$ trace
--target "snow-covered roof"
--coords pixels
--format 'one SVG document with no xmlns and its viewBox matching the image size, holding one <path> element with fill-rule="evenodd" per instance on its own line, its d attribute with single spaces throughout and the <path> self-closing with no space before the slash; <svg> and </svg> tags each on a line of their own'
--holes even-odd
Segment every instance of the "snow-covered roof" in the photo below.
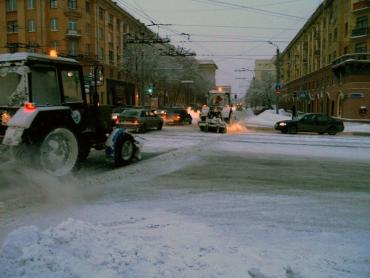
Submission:
<svg viewBox="0 0 370 278">
<path fill-rule="evenodd" d="M 32 53 L 22 52 L 18 52 L 16 53 L 12 53 L 0 54 L 0 62 L 22 61 L 27 60 L 31 60 L 52 61 L 57 61 L 77 64 L 79 63 L 75 60 L 70 58 L 58 57 L 52 57 L 48 55 L 44 54 Z"/>
</svg>

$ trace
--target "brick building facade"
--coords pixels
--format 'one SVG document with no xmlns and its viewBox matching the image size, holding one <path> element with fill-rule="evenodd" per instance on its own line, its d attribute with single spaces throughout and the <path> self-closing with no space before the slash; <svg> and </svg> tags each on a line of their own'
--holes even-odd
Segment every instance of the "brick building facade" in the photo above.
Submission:
<svg viewBox="0 0 370 278">
<path fill-rule="evenodd" d="M 319 112 L 343 118 L 370 120 L 370 56 L 369 52 L 370 42 L 368 23 L 370 12 L 370 0 L 325 0 L 314 13 L 280 56 L 281 78 L 284 86 L 282 98 L 282 103 L 286 106 L 296 105 L 299 110 L 306 112 Z"/>
</svg>

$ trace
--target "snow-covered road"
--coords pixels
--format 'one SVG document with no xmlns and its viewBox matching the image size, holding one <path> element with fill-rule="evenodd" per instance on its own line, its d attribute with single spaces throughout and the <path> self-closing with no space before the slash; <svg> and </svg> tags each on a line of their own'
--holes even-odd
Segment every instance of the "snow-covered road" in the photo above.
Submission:
<svg viewBox="0 0 370 278">
<path fill-rule="evenodd" d="M 77 175 L 64 180 L 57 180 L 27 169 L 17 169 L 15 165 L 9 165 L 11 171 L 1 170 L 0 211 L 0 240 L 3 244 L 0 254 L 0 277 L 245 277 L 261 274 L 267 277 L 370 277 L 370 137 L 299 135 L 282 135 L 278 133 L 261 133 L 250 130 L 243 133 L 222 135 L 201 132 L 191 127 L 167 127 L 162 130 L 140 135 L 145 142 L 144 160 L 124 168 L 114 169 L 109 166 L 99 153 L 94 153 Z"/>
</svg>

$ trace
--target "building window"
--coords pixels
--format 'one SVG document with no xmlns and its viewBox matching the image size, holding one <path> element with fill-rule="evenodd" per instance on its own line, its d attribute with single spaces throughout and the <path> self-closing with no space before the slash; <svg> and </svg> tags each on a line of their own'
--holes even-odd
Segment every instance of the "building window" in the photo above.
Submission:
<svg viewBox="0 0 370 278">
<path fill-rule="evenodd" d="M 99 8 L 99 20 L 103 20 L 104 18 L 104 10 L 101 8 Z"/>
<path fill-rule="evenodd" d="M 78 31 L 77 30 L 77 22 L 75 20 L 71 20 L 69 21 L 68 22 L 68 30 Z"/>
<path fill-rule="evenodd" d="M 358 17 L 356 20 L 356 28 L 367 28 L 368 26 L 368 16 L 361 16 L 363 17 Z"/>
<path fill-rule="evenodd" d="M 51 31 L 57 31 L 58 29 L 58 23 L 57 19 L 53 18 L 52 18 L 50 22 Z"/>
<path fill-rule="evenodd" d="M 103 28 L 99 27 L 101 28 L 98 28 L 98 39 L 103 39 L 104 35 L 103 37 Z"/>
<path fill-rule="evenodd" d="M 35 32 L 36 30 L 36 25 L 35 20 L 28 20 L 28 32 Z"/>
<path fill-rule="evenodd" d="M 91 44 L 86 44 L 86 53 L 87 55 L 91 55 Z"/>
<path fill-rule="evenodd" d="M 104 61 L 104 49 L 103 48 L 99 48 L 98 51 L 98 58 L 100 61 Z"/>
<path fill-rule="evenodd" d="M 74 55 L 74 56 L 78 54 L 78 42 L 74 40 L 70 40 L 68 44 L 68 54 L 70 55 Z"/>
<path fill-rule="evenodd" d="M 113 51 L 109 51 L 109 62 L 110 64 L 114 64 L 114 55 Z"/>
<path fill-rule="evenodd" d="M 365 42 L 361 43 L 356 43 L 355 46 L 355 53 L 366 53 L 367 51 L 367 43 Z"/>
<path fill-rule="evenodd" d="M 18 28 L 17 21 L 8 21 L 7 24 L 7 29 L 8 33 L 16 33 L 18 32 Z"/>
<path fill-rule="evenodd" d="M 348 37 L 349 26 L 347 21 L 345 24 L 344 32 L 344 36 L 347 37 Z"/>
<path fill-rule="evenodd" d="M 57 8 L 58 4 L 58 1 L 56 0 L 50 0 L 50 8 L 54 9 Z"/>
<path fill-rule="evenodd" d="M 6 10 L 7 12 L 16 11 L 16 7 L 17 9 L 16 4 L 17 0 L 6 0 Z"/>
<path fill-rule="evenodd" d="M 108 19 L 108 23 L 109 25 L 113 25 L 113 15 L 111 14 L 109 14 Z"/>
<path fill-rule="evenodd" d="M 108 41 L 109 43 L 113 43 L 113 35 L 110 31 L 108 34 Z"/>
<path fill-rule="evenodd" d="M 31 10 L 34 9 L 35 9 L 35 0 L 27 0 L 27 9 Z"/>
<path fill-rule="evenodd" d="M 85 4 L 85 9 L 86 13 L 90 13 L 91 8 L 90 3 L 90 1 L 86 1 Z"/>
<path fill-rule="evenodd" d="M 71 9 L 77 9 L 77 0 L 68 0 L 68 8 Z"/>
<path fill-rule="evenodd" d="M 345 54 L 343 55 L 348 54 L 348 47 L 344 47 L 343 54 Z"/>
</svg>

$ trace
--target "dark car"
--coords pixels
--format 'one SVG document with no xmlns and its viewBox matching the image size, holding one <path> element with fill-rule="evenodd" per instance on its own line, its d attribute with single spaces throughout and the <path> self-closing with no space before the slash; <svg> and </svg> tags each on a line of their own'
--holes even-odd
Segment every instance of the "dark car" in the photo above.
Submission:
<svg viewBox="0 0 370 278">
<path fill-rule="evenodd" d="M 320 134 L 328 133 L 330 135 L 334 135 L 339 132 L 342 132 L 344 129 L 343 121 L 336 119 L 326 115 L 314 113 L 305 114 L 294 120 L 290 120 L 280 121 L 275 124 L 275 129 L 279 130 L 283 133 L 295 134 L 298 132 L 316 132 Z"/>
<path fill-rule="evenodd" d="M 118 123 L 119 120 L 118 119 L 120 114 L 123 113 L 124 110 L 131 108 L 132 107 L 126 106 L 118 106 L 114 108 L 113 107 L 112 114 L 112 120 L 116 123 Z"/>
<path fill-rule="evenodd" d="M 176 124 L 191 124 L 192 122 L 192 118 L 190 114 L 188 113 L 186 109 L 182 108 L 166 108 L 161 114 L 162 117 L 165 123 L 169 125 L 171 124 L 175 125 Z"/>
<path fill-rule="evenodd" d="M 154 129 L 161 130 L 163 125 L 163 119 L 148 109 L 136 108 L 130 108 L 123 111 L 119 116 L 119 122 L 117 126 L 121 127 L 138 132 L 145 132 L 150 129 Z"/>
</svg>

